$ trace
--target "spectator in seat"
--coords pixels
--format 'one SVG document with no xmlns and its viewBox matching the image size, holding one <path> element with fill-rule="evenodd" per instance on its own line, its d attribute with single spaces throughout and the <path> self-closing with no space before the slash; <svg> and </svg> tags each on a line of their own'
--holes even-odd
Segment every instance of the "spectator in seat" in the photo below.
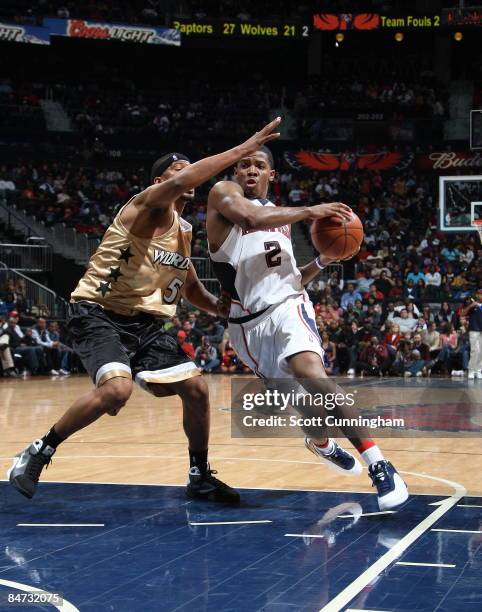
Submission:
<svg viewBox="0 0 482 612">
<path fill-rule="evenodd" d="M 340 341 L 338 344 L 339 351 L 346 351 L 348 358 L 348 369 L 347 374 L 351 376 L 355 375 L 356 369 L 357 358 L 361 342 L 364 336 L 364 329 L 360 327 L 356 321 L 354 321 L 348 326 L 346 326 L 340 337 Z"/>
<path fill-rule="evenodd" d="M 440 310 L 435 316 L 435 321 L 437 325 L 441 326 L 445 323 L 451 323 L 454 316 L 454 313 L 451 308 L 448 302 L 444 301 L 441 306 Z"/>
<path fill-rule="evenodd" d="M 349 303 L 354 304 L 356 300 L 362 300 L 362 296 L 359 292 L 355 290 L 355 287 L 353 283 L 348 283 L 347 287 L 347 291 L 342 294 L 341 299 L 341 306 L 343 310 L 346 310 Z"/>
<path fill-rule="evenodd" d="M 409 318 L 409 314 L 407 308 L 402 308 L 397 316 L 393 316 L 392 322 L 398 325 L 401 333 L 410 332 L 415 330 L 417 326 L 417 319 L 413 318 Z"/>
<path fill-rule="evenodd" d="M 9 344 L 14 355 L 19 355 L 26 361 L 27 369 L 33 376 L 37 374 L 44 368 L 45 364 L 43 348 L 37 345 L 33 339 L 30 330 L 24 334 L 18 327 L 16 318 L 11 316 L 8 320 L 6 332 L 9 338 Z"/>
<path fill-rule="evenodd" d="M 38 318 L 36 324 L 32 329 L 32 336 L 36 344 L 44 348 L 44 355 L 47 363 L 47 367 L 51 375 L 55 376 L 59 375 L 61 357 L 59 347 L 60 343 L 57 341 L 53 341 L 47 328 L 47 321 L 43 318 Z"/>
<path fill-rule="evenodd" d="M 185 331 L 181 330 L 177 332 L 177 342 L 179 346 L 185 353 L 187 355 L 192 359 L 194 359 L 195 353 L 193 344 L 187 341 L 187 335 Z"/>
<path fill-rule="evenodd" d="M 65 376 L 70 374 L 73 351 L 73 349 L 61 342 L 61 336 L 58 322 L 54 321 L 49 324 L 48 329 L 51 340 L 59 343 L 58 348 L 60 352 L 61 368 L 59 371 L 60 374 Z"/>
<path fill-rule="evenodd" d="M 202 331 L 195 326 L 188 320 L 183 322 L 182 331 L 186 334 L 185 338 L 186 342 L 194 347 L 198 347 L 201 343 L 203 335 L 204 335 Z"/>
<path fill-rule="evenodd" d="M 414 285 L 418 285 L 417 284 L 419 280 L 423 280 L 425 283 L 425 274 L 421 271 L 419 269 L 418 265 L 414 264 L 413 268 L 407 275 L 406 279 L 407 283 L 410 281 L 412 281 Z"/>
<path fill-rule="evenodd" d="M 219 321 L 214 320 L 210 320 L 208 324 L 205 328 L 205 334 L 208 338 L 209 342 L 216 346 L 218 346 L 222 342 L 224 333 L 224 326 L 219 323 Z"/>
<path fill-rule="evenodd" d="M 238 357 L 237 356 L 229 341 L 228 341 L 225 346 L 224 352 L 222 356 L 221 369 L 222 373 L 232 373 L 237 371 L 239 363 Z"/>
<path fill-rule="evenodd" d="M 0 317 L 0 362 L 3 376 L 13 378 L 17 377 L 17 373 L 15 367 L 11 350 L 9 345 L 10 341 L 10 336 L 1 328 L 4 322 L 3 317 Z"/>
<path fill-rule="evenodd" d="M 330 340 L 329 332 L 323 331 L 321 338 L 322 342 L 322 346 L 324 350 L 324 354 L 323 359 L 326 373 L 331 375 L 338 374 L 338 369 L 336 365 L 337 353 L 336 344 Z"/>
<path fill-rule="evenodd" d="M 425 275 L 425 282 L 426 286 L 424 294 L 424 298 L 429 299 L 437 299 L 440 293 L 440 289 L 442 282 L 442 278 L 440 272 L 436 270 L 435 266 L 431 265 L 428 272 Z"/>
<path fill-rule="evenodd" d="M 440 364 L 441 368 L 443 374 L 448 374 L 453 353 L 457 347 L 458 342 L 458 338 L 457 334 L 454 330 L 453 325 L 449 323 L 445 323 L 442 329 L 442 333 L 440 335 L 439 346 L 440 350 L 435 360 L 430 362 L 429 367 L 430 370 L 438 364 Z"/>
<path fill-rule="evenodd" d="M 218 356 L 217 350 L 210 342 L 209 337 L 205 336 L 202 339 L 201 345 L 196 350 L 194 360 L 197 366 L 205 373 L 210 373 L 218 367 L 220 363 Z"/>
<path fill-rule="evenodd" d="M 356 366 L 356 370 L 374 376 L 382 376 L 388 373 L 391 363 L 391 361 L 387 347 L 385 344 L 380 342 L 378 336 L 372 334 L 369 344 L 360 352 L 359 359 Z"/>
</svg>

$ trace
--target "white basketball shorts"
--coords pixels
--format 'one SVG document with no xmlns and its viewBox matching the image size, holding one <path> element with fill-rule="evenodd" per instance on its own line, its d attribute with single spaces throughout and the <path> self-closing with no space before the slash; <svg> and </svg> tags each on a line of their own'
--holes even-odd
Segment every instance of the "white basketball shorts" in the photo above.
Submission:
<svg viewBox="0 0 482 612">
<path fill-rule="evenodd" d="M 230 341 L 240 359 L 253 370 L 256 375 L 262 378 L 294 378 L 288 366 L 288 358 L 295 354 L 306 351 L 317 353 L 323 360 L 323 351 L 320 338 L 316 326 L 313 306 L 305 294 L 290 297 L 280 304 L 272 306 L 264 313 L 252 320 L 242 324 L 234 323 L 229 324 Z"/>
</svg>

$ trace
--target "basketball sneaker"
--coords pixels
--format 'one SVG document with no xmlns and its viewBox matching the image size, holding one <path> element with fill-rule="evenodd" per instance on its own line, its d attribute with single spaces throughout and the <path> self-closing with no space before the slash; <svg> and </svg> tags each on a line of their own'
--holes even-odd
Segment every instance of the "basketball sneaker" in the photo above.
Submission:
<svg viewBox="0 0 482 612">
<path fill-rule="evenodd" d="M 13 463 L 12 467 L 8 470 L 7 475 L 12 486 L 24 496 L 31 499 L 36 491 L 40 475 L 43 468 L 51 462 L 55 449 L 49 446 L 42 448 L 43 444 L 42 440 L 38 439 L 14 457 Z"/>
<path fill-rule="evenodd" d="M 208 464 L 208 471 L 203 475 L 197 466 L 191 467 L 188 474 L 189 478 L 186 490 L 186 495 L 190 498 L 232 504 L 240 504 L 240 494 L 235 490 L 213 476 L 218 472 L 215 470 L 211 470 Z"/>
<path fill-rule="evenodd" d="M 312 439 L 308 437 L 305 437 L 305 447 L 309 450 L 333 469 L 344 474 L 357 475 L 362 473 L 362 467 L 359 461 L 350 453 L 338 445 L 336 441 L 331 439 L 333 446 L 332 451 L 328 454 L 324 453 L 322 449 L 314 443 Z"/>
<path fill-rule="evenodd" d="M 377 488 L 378 494 L 378 506 L 381 511 L 391 509 L 400 505 L 406 501 L 409 497 L 407 486 L 400 476 L 397 471 L 389 461 L 383 460 L 369 465 L 368 472 L 373 484 Z"/>
</svg>

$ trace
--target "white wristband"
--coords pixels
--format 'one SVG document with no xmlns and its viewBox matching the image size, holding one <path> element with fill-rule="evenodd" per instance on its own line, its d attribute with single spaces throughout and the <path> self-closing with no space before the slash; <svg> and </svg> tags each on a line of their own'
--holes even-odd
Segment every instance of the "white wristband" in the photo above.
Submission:
<svg viewBox="0 0 482 612">
<path fill-rule="evenodd" d="M 315 263 L 320 270 L 322 270 L 327 266 L 321 264 L 319 256 L 314 260 L 315 262 Z"/>
</svg>

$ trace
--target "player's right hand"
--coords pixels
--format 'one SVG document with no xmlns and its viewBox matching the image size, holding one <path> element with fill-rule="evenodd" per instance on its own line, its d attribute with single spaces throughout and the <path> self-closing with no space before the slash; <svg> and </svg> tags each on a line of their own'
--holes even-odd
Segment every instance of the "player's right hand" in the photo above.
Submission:
<svg viewBox="0 0 482 612">
<path fill-rule="evenodd" d="M 334 217 L 343 222 L 347 222 L 353 219 L 351 208 L 345 204 L 337 202 L 315 205 L 309 208 L 308 212 L 310 221 L 311 220 L 319 219 L 327 217 Z"/>
<path fill-rule="evenodd" d="M 266 125 L 258 132 L 253 135 L 246 141 L 239 146 L 240 152 L 241 153 L 240 158 L 254 153 L 258 150 L 265 144 L 270 141 L 279 137 L 281 133 L 277 132 L 273 132 L 281 122 L 281 117 L 278 117 Z"/>
</svg>

